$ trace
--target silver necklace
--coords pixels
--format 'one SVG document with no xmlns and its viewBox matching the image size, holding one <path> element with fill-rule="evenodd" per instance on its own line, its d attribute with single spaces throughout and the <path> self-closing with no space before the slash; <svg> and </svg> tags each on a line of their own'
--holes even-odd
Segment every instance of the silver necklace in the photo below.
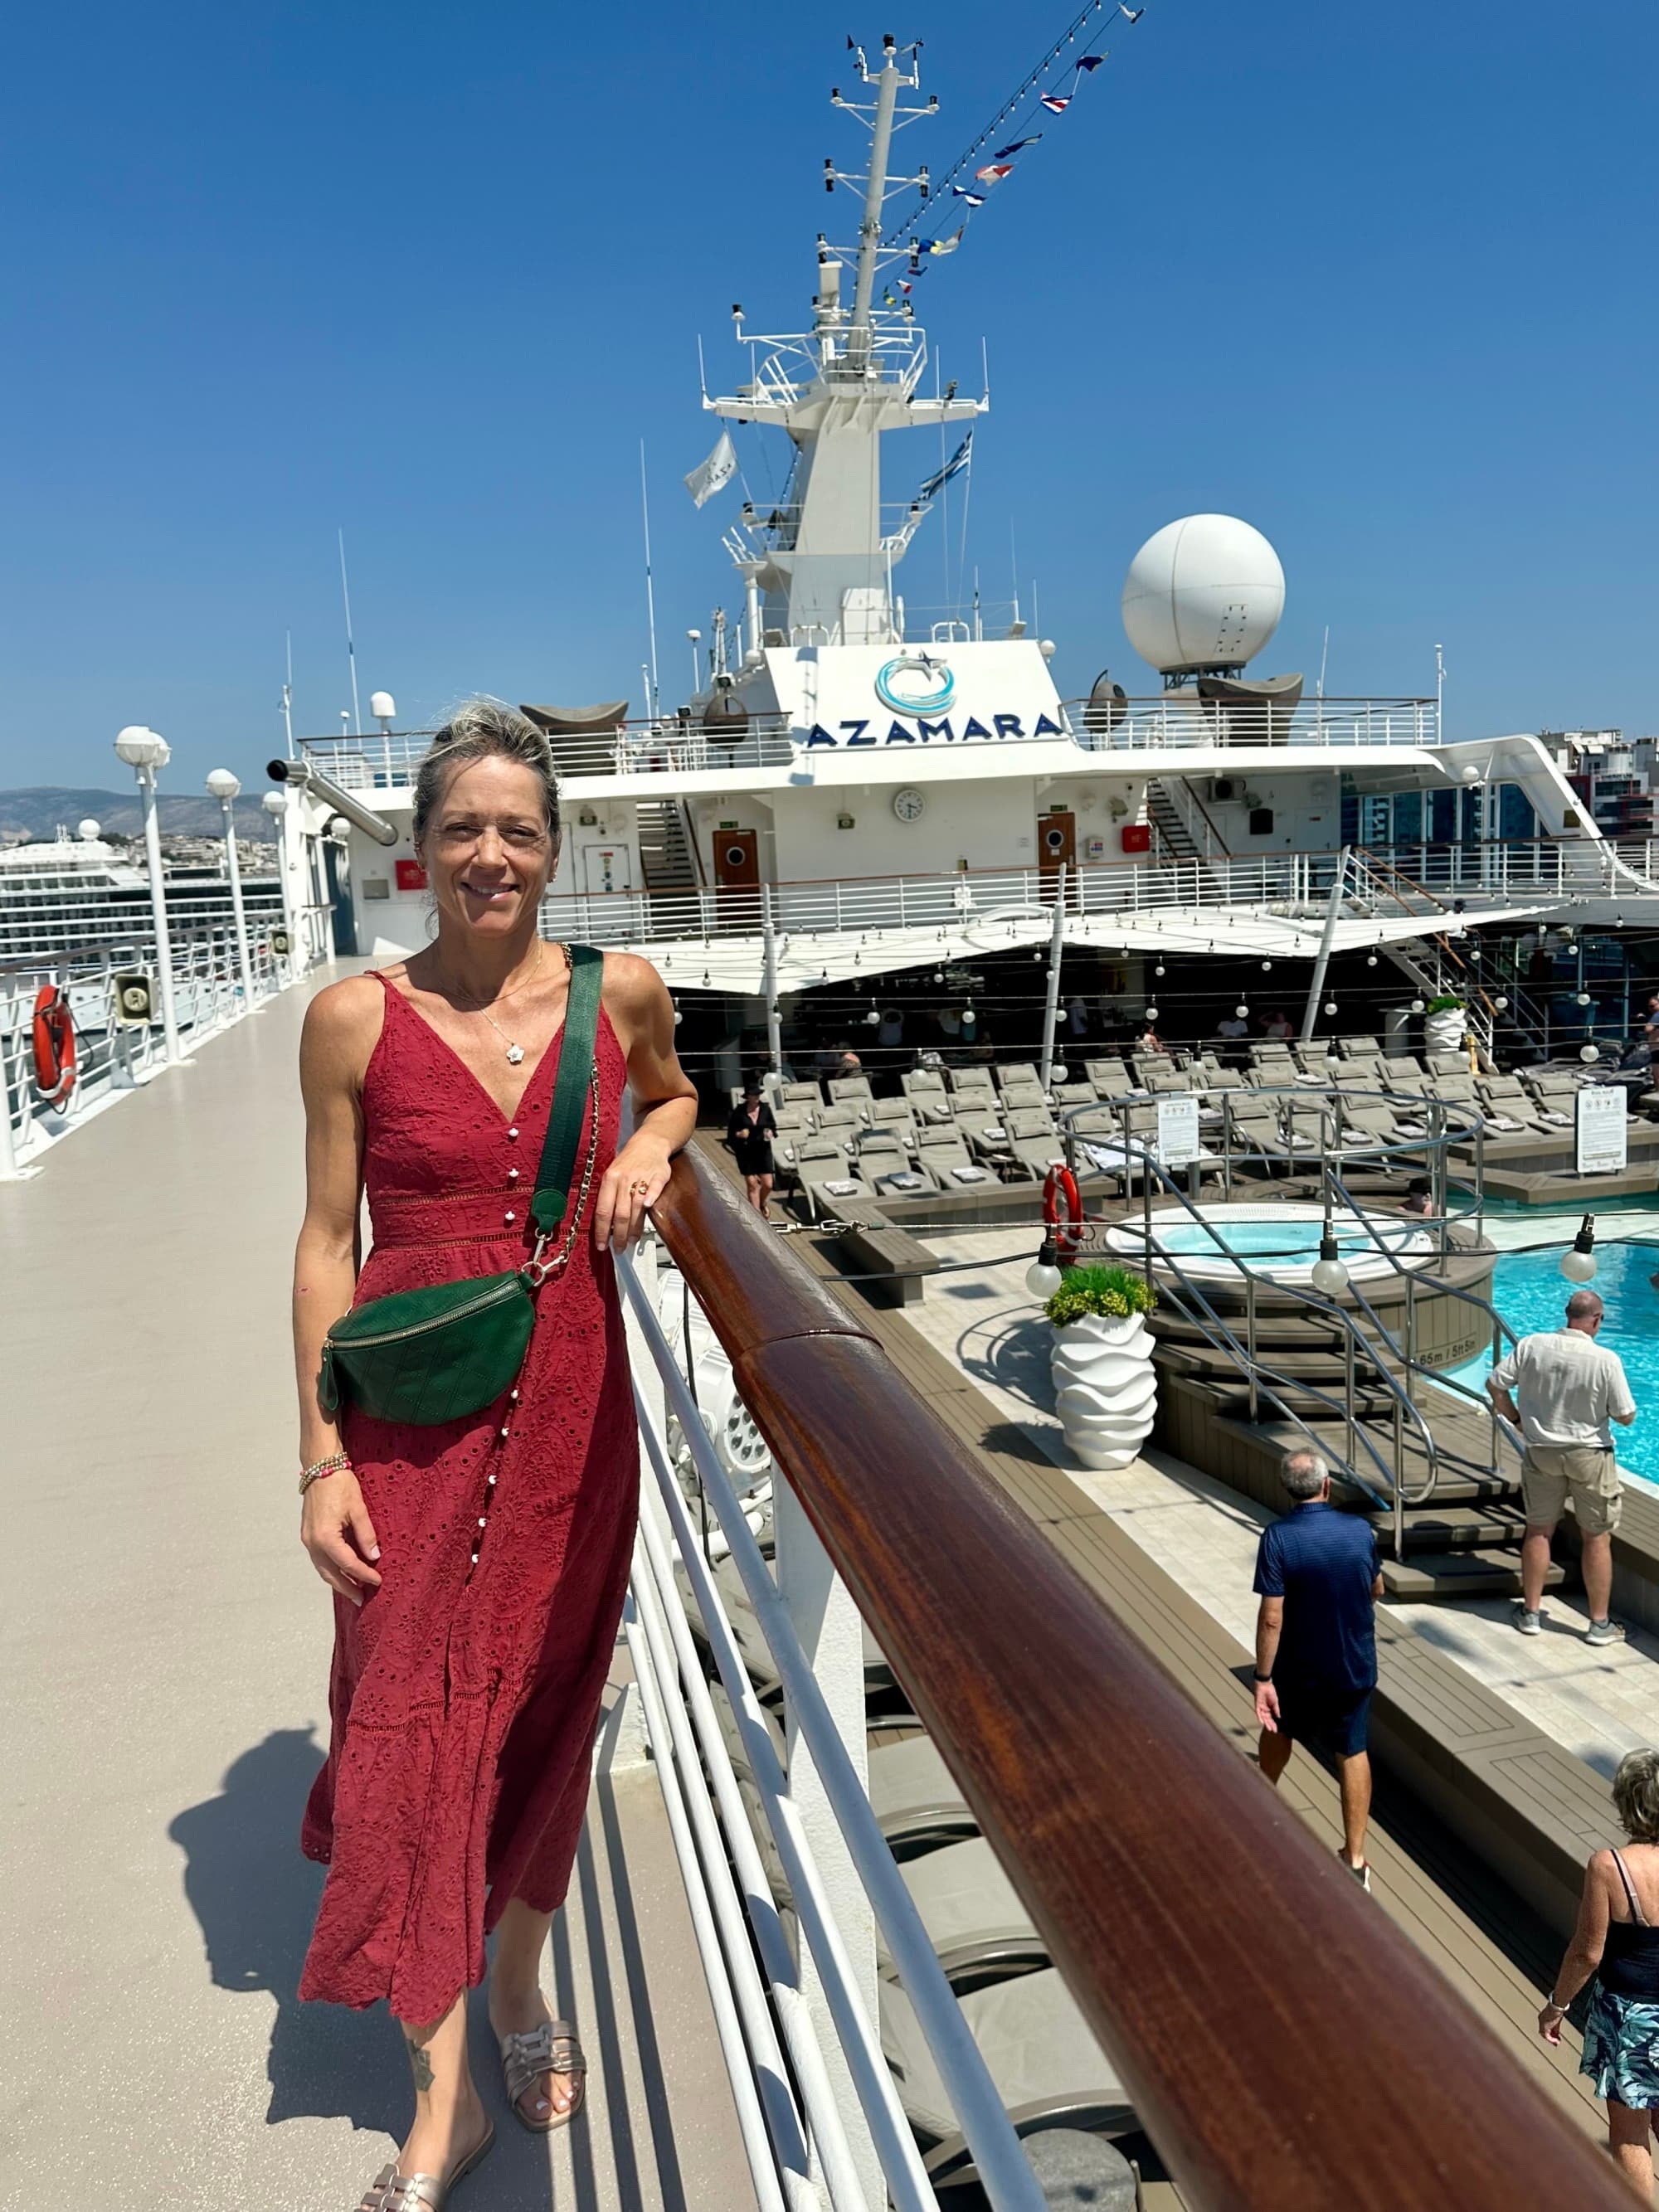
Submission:
<svg viewBox="0 0 1659 2212">
<path fill-rule="evenodd" d="M 486 1006 L 480 1005 L 468 1010 L 482 1015 L 506 1044 L 505 1057 L 509 1064 L 516 1066 L 524 1060 L 526 1054 L 524 1048 L 507 1035 Z M 536 980 L 542 962 L 543 943 L 538 939 L 537 957 L 531 975 L 512 992 L 497 998 L 495 1003 L 502 1003 L 502 998 L 516 995 Z"/>
</svg>

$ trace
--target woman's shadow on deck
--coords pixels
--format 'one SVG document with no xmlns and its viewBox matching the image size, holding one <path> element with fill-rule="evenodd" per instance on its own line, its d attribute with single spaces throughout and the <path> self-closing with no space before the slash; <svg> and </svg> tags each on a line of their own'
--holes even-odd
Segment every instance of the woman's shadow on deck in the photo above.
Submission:
<svg viewBox="0 0 1659 2212">
<path fill-rule="evenodd" d="M 269 2054 L 270 2124 L 301 2116 L 349 2118 L 356 2128 L 400 2136 L 407 2120 L 410 2094 L 406 2065 L 382 2011 L 356 2013 L 331 2004 L 299 2004 L 296 1989 L 322 1887 L 324 1869 L 301 1856 L 298 1842 L 299 1820 L 321 1759 L 313 1729 L 277 1729 L 235 1759 L 225 1774 L 219 1794 L 179 1814 L 167 1832 L 185 1855 L 185 1892 L 201 1927 L 214 1984 L 228 1990 L 270 1992 L 277 2003 Z"/>
</svg>

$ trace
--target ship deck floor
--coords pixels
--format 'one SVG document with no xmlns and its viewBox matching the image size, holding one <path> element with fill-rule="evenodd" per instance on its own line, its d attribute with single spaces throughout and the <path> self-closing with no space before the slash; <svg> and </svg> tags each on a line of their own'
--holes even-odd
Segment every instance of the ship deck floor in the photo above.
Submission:
<svg viewBox="0 0 1659 2212">
<path fill-rule="evenodd" d="M 1020 1280 L 1030 1257 L 1031 1230 L 989 1231 L 987 1270 L 927 1279 L 921 1303 L 901 1308 L 875 1304 L 855 1282 L 836 1286 L 934 1410 L 980 1457 L 1106 1603 L 1152 1651 L 1243 1756 L 1254 1756 L 1255 1735 L 1249 1682 L 1255 1602 L 1249 1588 L 1259 1523 L 1247 1501 L 1163 1454 L 1152 1453 L 1126 1478 L 1094 1476 L 1059 1465 L 1045 1447 L 1044 1428 L 1059 1444 L 1046 1391 L 1046 1351 L 1019 1341 L 1031 1304 Z M 1577 2071 L 1579 2044 L 1571 2027 L 1553 2052 L 1535 2034 L 1536 2014 L 1561 1954 L 1561 1939 L 1417 1798 L 1379 1773 L 1369 1853 L 1377 1901 L 1444 1973 L 1520 2066 L 1586 2130 L 1605 2139 L 1601 2109 Z M 1337 1783 L 1325 1766 L 1302 1754 L 1292 1759 L 1280 1792 L 1334 1850 L 1341 1837 Z M 842 1273 L 846 1261 L 830 1240 L 804 1237 L 791 1240 L 819 1274 Z M 974 1255 L 969 1231 L 939 1242 L 954 1259 Z M 1547 1637 L 1526 1648 L 1558 1644 L 1583 1663 L 1582 1644 Z M 1446 1608 L 1398 1608 L 1402 1614 L 1434 1612 L 1444 1632 Z M 1119 1493 L 1109 1507 L 1100 1492 L 1109 1481 Z"/>
<path fill-rule="evenodd" d="M 0 1186 L 0 1340 L 7 1349 L 8 1509 L 0 1609 L 8 1822 L 0 1862 L 0 2206 L 33 2212 L 116 2201 L 207 2212 L 252 2203 L 331 2212 L 355 2204 L 407 2124 L 408 2070 L 389 2020 L 295 2000 L 321 1872 L 299 1856 L 296 1828 L 326 1731 L 329 1602 L 298 1544 L 287 1285 L 301 1204 L 301 1121 L 295 1070 L 300 1021 L 323 970 L 70 1135 L 31 1181 Z M 655 1775 L 632 1750 L 621 1671 L 570 1906 L 556 1928 L 550 1991 L 580 2024 L 592 2070 L 586 2118 L 550 2139 L 529 2136 L 508 2119 L 481 2002 L 474 1996 L 473 2063 L 500 2136 L 476 2188 L 500 2212 L 740 2212 L 755 2203 Z"/>
</svg>

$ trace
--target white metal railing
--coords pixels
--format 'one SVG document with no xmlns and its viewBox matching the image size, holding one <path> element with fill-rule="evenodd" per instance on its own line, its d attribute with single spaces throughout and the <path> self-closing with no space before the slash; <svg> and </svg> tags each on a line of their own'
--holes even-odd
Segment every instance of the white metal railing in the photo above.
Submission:
<svg viewBox="0 0 1659 2212">
<path fill-rule="evenodd" d="M 551 936 L 612 945 L 762 935 L 764 906 L 769 902 L 773 927 L 781 935 L 843 934 L 880 929 L 924 929 L 971 935 L 1018 913 L 1053 905 L 1055 878 L 1036 868 L 650 893 L 552 894 L 543 903 L 544 927 Z M 1079 915 L 1133 915 L 1166 909 L 1257 905 L 1286 914 L 1322 912 L 1336 876 L 1337 853 L 1089 863 L 1067 872 L 1066 909 Z"/>
<path fill-rule="evenodd" d="M 1084 745 L 1097 751 L 1217 746 L 1371 747 L 1434 745 L 1439 741 L 1438 710 L 1433 698 L 1304 700 L 1294 706 L 1203 701 L 1184 691 L 1152 699 L 1075 700 L 1065 702 L 1068 722 Z"/>
<path fill-rule="evenodd" d="M 1534 839 L 1453 844 L 1424 841 L 1372 849 L 1401 874 L 1435 894 L 1524 903 L 1540 896 L 1659 896 L 1659 842 L 1641 840 L 1613 842 L 1593 839 Z"/>
<path fill-rule="evenodd" d="M 149 1023 L 125 1023 L 117 1018 L 116 977 L 126 972 L 144 974 L 155 984 L 154 945 L 135 930 L 132 939 L 78 956 L 12 965 L 0 980 L 0 1181 L 28 1170 L 65 1135 L 125 1092 L 137 1089 L 167 1062 L 159 1003 Z M 197 1043 L 226 1028 L 246 1012 L 234 928 L 227 924 L 173 945 L 172 976 L 178 1025 L 183 1043 Z M 67 1000 L 76 1038 L 76 1079 L 61 1111 L 42 1097 L 36 1080 L 33 1031 L 35 997 L 45 985 L 56 986 Z M 250 929 L 250 957 L 256 1006 L 283 990 L 327 953 L 327 909 L 310 908 L 295 918 L 294 946 L 285 956 L 274 952 L 268 928 Z"/>
<path fill-rule="evenodd" d="M 1438 742 L 1437 711 L 1433 699 L 1324 700 L 1286 707 L 1203 702 L 1179 695 L 1115 702 L 1068 702 L 1060 708 L 1061 739 L 1086 752 L 1182 750 L 1216 746 L 1372 747 L 1431 745 Z M 786 714 L 750 714 L 740 730 L 726 733 L 702 725 L 700 708 L 628 723 L 613 731 L 550 737 L 554 757 L 561 776 L 629 776 L 787 768 L 815 751 L 802 725 Z M 395 731 L 375 736 L 325 735 L 300 740 L 304 757 L 346 790 L 407 789 L 431 743 L 432 731 Z M 1000 746 L 1056 743 L 1052 736 L 1023 733 L 982 740 Z"/>
<path fill-rule="evenodd" d="M 760 2204 L 805 2212 L 828 2201 L 836 2212 L 937 2212 L 938 2203 L 870 2016 L 801 1808 L 794 1798 L 649 1396 L 659 1385 L 683 1440 L 688 1484 L 711 1507 L 781 1685 L 786 1705 L 829 1801 L 834 1823 L 928 2045 L 989 2201 L 1000 2212 L 1039 2212 L 1044 2200 L 875 1815 L 756 1534 L 693 1397 L 677 1348 L 663 1328 L 643 1268 L 627 1257 L 617 1263 L 623 1291 L 652 1364 L 636 1376 L 635 1397 L 647 1477 L 626 1632 Z M 838 2107 L 800 1975 L 769 1883 L 675 1571 L 676 1559 L 690 1589 L 813 1964 L 857 2102 L 856 2115 Z M 860 2178 L 854 2126 L 878 2159 L 884 2189 L 873 2201 Z"/>
</svg>

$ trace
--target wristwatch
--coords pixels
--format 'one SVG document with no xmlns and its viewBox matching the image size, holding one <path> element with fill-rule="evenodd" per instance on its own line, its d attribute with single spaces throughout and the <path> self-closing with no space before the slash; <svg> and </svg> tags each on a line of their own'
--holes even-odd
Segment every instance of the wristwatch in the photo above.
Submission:
<svg viewBox="0 0 1659 2212">
<path fill-rule="evenodd" d="M 1270 1683 L 1273 1679 L 1271 1673 L 1263 1674 L 1258 1672 L 1254 1674 L 1254 1679 L 1256 1684 L 1262 1685 Z"/>
</svg>

